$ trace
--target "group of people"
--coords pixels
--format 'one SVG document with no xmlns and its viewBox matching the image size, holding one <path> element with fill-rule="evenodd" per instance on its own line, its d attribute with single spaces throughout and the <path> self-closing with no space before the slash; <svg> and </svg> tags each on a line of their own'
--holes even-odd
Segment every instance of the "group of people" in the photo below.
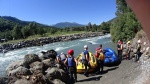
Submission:
<svg viewBox="0 0 150 84">
<path fill-rule="evenodd" d="M 125 51 L 125 58 L 126 60 L 130 60 L 131 58 L 130 54 L 132 50 L 131 48 L 132 48 L 131 42 L 129 40 L 126 44 L 126 48 L 123 48 L 123 42 L 120 40 L 119 40 L 117 45 L 118 55 L 119 59 L 122 60 L 123 58 L 122 59 L 123 55 L 122 57 L 123 53 L 123 49 L 127 49 Z M 135 61 L 138 61 L 140 56 L 141 51 L 140 53 L 141 49 L 141 41 L 140 38 L 137 42 L 136 51 L 134 51 L 134 54 L 136 54 L 135 57 Z"/>
<path fill-rule="evenodd" d="M 74 81 L 75 82 L 77 82 L 77 69 L 78 61 L 74 56 L 74 51 L 75 50 L 72 49 L 68 50 L 68 54 L 67 55 L 63 53 L 63 52 L 57 55 L 57 62 L 62 65 L 65 66 L 65 70 L 68 72 L 69 72 L 70 79 Z M 96 47 L 95 56 L 97 60 L 98 65 L 96 71 L 96 73 L 100 73 L 103 72 L 103 66 L 105 57 L 103 53 L 102 44 L 100 44 L 100 45 L 97 49 Z M 87 77 L 89 76 L 89 73 L 88 73 L 91 68 L 89 54 L 88 50 L 88 46 L 86 45 L 84 45 L 84 50 L 82 52 L 82 58 L 81 58 L 83 65 L 84 63 L 85 69 L 84 75 Z"/>
</svg>

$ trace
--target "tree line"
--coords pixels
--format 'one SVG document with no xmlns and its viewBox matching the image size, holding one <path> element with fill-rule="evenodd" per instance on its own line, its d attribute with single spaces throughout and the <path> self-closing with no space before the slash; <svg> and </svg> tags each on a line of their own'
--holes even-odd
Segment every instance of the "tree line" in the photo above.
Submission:
<svg viewBox="0 0 150 84">
<path fill-rule="evenodd" d="M 16 39 L 24 39 L 29 37 L 30 36 L 35 35 L 46 36 L 47 34 L 52 35 L 58 33 L 66 33 L 76 31 L 93 32 L 110 32 L 111 34 L 112 40 L 115 42 L 117 42 L 119 39 L 124 41 L 131 40 L 141 28 L 141 26 L 136 18 L 134 14 L 127 4 L 125 0 L 116 0 L 116 5 L 117 9 L 116 13 L 116 17 L 106 22 L 103 22 L 99 25 L 93 24 L 92 25 L 90 21 L 87 25 L 79 27 L 72 27 L 58 28 L 51 26 L 47 26 L 34 22 L 26 22 L 18 20 L 17 20 L 13 18 L 9 20 L 0 17 L 0 38 L 3 39 L 11 40 Z M 14 22 L 16 21 L 18 22 Z"/>
<path fill-rule="evenodd" d="M 110 22 L 103 22 L 101 25 L 91 24 L 91 22 L 88 23 L 88 25 L 79 27 L 72 27 L 58 28 L 51 26 L 46 26 L 41 24 L 35 23 L 37 22 L 24 23 L 20 21 L 20 23 L 17 23 L 19 22 L 17 19 L 17 22 L 10 20 L 5 20 L 7 19 L 0 18 L 0 39 L 13 40 L 21 39 L 25 39 L 29 37 L 30 36 L 38 35 L 42 36 L 46 36 L 48 33 L 48 35 L 52 35 L 59 32 L 64 33 L 76 31 L 94 32 L 100 31 L 99 32 L 103 30 L 104 31 L 109 31 L 110 29 Z M 24 24 L 19 24 L 22 23 Z"/>
<path fill-rule="evenodd" d="M 140 28 L 142 28 L 140 24 L 136 18 L 133 12 L 127 4 L 125 0 L 116 0 L 117 9 L 116 14 L 116 20 L 112 23 L 110 27 L 110 31 L 112 38 L 113 41 L 116 42 L 120 39 L 121 40 L 125 41 L 133 39 L 138 31 L 142 29 Z"/>
</svg>

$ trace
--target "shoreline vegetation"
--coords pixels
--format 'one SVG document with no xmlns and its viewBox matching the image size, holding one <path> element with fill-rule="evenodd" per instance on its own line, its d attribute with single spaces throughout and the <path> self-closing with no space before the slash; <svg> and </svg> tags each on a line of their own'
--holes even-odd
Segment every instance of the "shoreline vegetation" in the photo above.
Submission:
<svg viewBox="0 0 150 84">
<path fill-rule="evenodd" d="M 34 38 L 30 37 L 33 39 L 26 40 L 28 39 L 20 40 L 16 40 L 13 42 L 14 41 L 10 41 L 6 43 L 1 45 L 0 47 L 1 47 L 0 51 L 1 53 L 5 53 L 9 51 L 22 48 L 36 46 L 42 46 L 46 44 L 48 44 L 56 42 L 61 42 L 74 40 L 79 39 L 91 37 L 101 36 L 105 35 L 101 32 L 90 32 L 84 33 L 86 32 L 82 32 L 78 33 L 70 34 L 60 35 L 56 35 L 48 37 L 42 37 L 36 38 L 32 37 Z"/>
</svg>

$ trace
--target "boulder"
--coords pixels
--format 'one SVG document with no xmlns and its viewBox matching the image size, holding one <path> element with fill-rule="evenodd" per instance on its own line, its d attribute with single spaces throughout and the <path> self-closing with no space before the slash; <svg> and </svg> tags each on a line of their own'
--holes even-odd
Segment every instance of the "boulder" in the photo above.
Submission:
<svg viewBox="0 0 150 84">
<path fill-rule="evenodd" d="M 58 79 L 54 79 L 53 82 L 53 84 L 65 84 L 65 83 Z"/>
<path fill-rule="evenodd" d="M 26 68 L 21 66 L 11 71 L 9 71 L 7 75 L 9 76 L 13 76 L 18 77 L 25 75 L 29 75 L 30 73 L 30 71 Z"/>
<path fill-rule="evenodd" d="M 0 77 L 0 84 L 8 84 L 9 80 L 8 82 L 9 78 L 7 77 Z"/>
<path fill-rule="evenodd" d="M 48 80 L 58 79 L 66 83 L 68 81 L 69 77 L 69 75 L 65 73 L 62 69 L 59 69 L 55 67 L 47 70 L 45 71 L 47 72 L 46 76 Z"/>
<path fill-rule="evenodd" d="M 46 77 L 41 73 L 40 72 L 36 72 L 32 74 L 34 75 L 31 76 L 31 80 L 33 84 L 51 84 L 51 83 L 47 81 Z"/>
<path fill-rule="evenodd" d="M 19 61 L 12 62 L 12 63 L 8 65 L 8 67 L 6 69 L 6 75 L 9 75 L 10 71 L 11 71 L 18 68 L 19 67 L 23 65 L 23 60 L 19 60 Z"/>
<path fill-rule="evenodd" d="M 43 63 L 38 61 L 37 61 L 35 62 L 34 62 L 29 65 L 30 66 L 30 70 L 32 74 L 33 73 L 37 71 L 37 70 L 41 72 L 43 72 Z"/>
<path fill-rule="evenodd" d="M 24 59 L 23 64 L 26 68 L 30 68 L 29 65 L 30 64 L 36 61 L 41 61 L 38 56 L 39 55 L 33 54 L 28 54 L 26 55 L 25 55 Z"/>
<path fill-rule="evenodd" d="M 43 60 L 44 66 L 47 67 L 55 67 L 56 65 L 56 61 L 55 60 L 47 59 L 45 60 Z"/>
<path fill-rule="evenodd" d="M 19 79 L 21 80 L 17 80 L 14 84 L 33 84 L 31 81 L 23 79 Z"/>
</svg>

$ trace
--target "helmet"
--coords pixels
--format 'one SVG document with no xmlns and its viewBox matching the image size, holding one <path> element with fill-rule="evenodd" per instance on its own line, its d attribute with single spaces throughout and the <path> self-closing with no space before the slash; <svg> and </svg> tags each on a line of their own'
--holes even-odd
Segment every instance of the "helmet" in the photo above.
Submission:
<svg viewBox="0 0 150 84">
<path fill-rule="evenodd" d="M 71 55 L 75 54 L 74 53 L 74 50 L 70 49 L 69 51 L 68 49 L 68 54 Z"/>
<path fill-rule="evenodd" d="M 84 48 L 88 48 L 88 46 L 86 45 L 84 45 Z"/>
<path fill-rule="evenodd" d="M 139 41 L 138 39 L 138 43 L 141 43 L 140 39 Z"/>
<path fill-rule="evenodd" d="M 127 44 L 131 43 L 132 42 L 128 41 Z"/>
<path fill-rule="evenodd" d="M 64 54 L 62 51 L 61 54 Z"/>
</svg>

